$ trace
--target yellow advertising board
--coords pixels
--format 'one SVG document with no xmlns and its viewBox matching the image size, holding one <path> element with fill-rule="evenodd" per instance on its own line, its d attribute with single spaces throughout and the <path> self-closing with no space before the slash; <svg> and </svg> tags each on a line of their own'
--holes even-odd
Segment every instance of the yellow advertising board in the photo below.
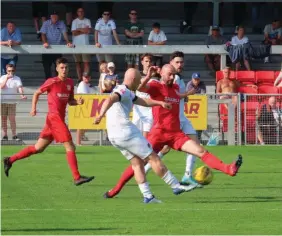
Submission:
<svg viewBox="0 0 282 236">
<path fill-rule="evenodd" d="M 82 97 L 85 101 L 83 105 L 77 106 L 69 106 L 68 114 L 69 128 L 72 129 L 102 130 L 106 128 L 105 121 L 104 117 L 99 125 L 93 124 L 94 117 L 98 116 L 104 101 L 109 95 L 75 95 L 75 98 Z M 195 130 L 207 130 L 207 95 L 194 95 L 189 97 L 188 103 L 185 103 L 185 107 L 184 111 L 187 118 L 191 121 L 193 126 Z"/>
</svg>

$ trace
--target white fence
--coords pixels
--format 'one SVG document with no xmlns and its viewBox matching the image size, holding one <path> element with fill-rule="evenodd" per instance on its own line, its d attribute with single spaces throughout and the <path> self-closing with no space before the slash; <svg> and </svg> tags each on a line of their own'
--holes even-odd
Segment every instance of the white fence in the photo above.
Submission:
<svg viewBox="0 0 282 236">
<path fill-rule="evenodd" d="M 52 45 L 47 49 L 40 45 L 22 45 L 18 46 L 10 47 L 5 46 L 1 46 L 1 53 L 4 54 L 57 54 L 55 53 L 64 54 L 79 54 L 83 53 L 88 54 L 142 54 L 146 53 L 159 54 L 170 54 L 175 51 L 181 51 L 185 54 L 221 54 L 221 68 L 224 68 L 226 65 L 226 58 L 227 52 L 225 49 L 225 45 L 177 45 L 155 46 L 151 46 L 143 45 L 139 46 L 123 45 L 119 45 L 105 46 L 101 48 L 98 48 L 93 45 L 81 46 L 80 45 L 73 48 L 69 48 L 64 45 Z M 282 46 L 275 45 L 271 47 L 271 54 L 282 54 Z"/>
</svg>

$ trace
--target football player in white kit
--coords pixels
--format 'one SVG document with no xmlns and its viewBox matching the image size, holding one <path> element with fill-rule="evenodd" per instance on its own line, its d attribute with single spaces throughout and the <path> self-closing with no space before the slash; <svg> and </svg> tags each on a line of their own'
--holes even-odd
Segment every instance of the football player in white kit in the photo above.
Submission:
<svg viewBox="0 0 282 236">
<path fill-rule="evenodd" d="M 171 53 L 170 60 L 170 64 L 176 69 L 177 73 L 175 76 L 174 83 L 178 84 L 181 95 L 182 94 L 186 93 L 186 87 L 184 82 L 180 75 L 184 67 L 184 53 L 179 51 L 178 51 Z M 189 137 L 195 141 L 199 142 L 196 132 L 193 127 L 191 123 L 186 117 L 184 113 L 184 107 L 185 99 L 181 99 L 180 104 L 180 115 L 179 113 L 180 119 L 181 129 L 185 134 L 189 135 Z M 195 156 L 191 155 L 192 154 L 187 154 L 186 161 L 186 166 L 184 175 L 182 179 L 181 183 L 186 184 L 197 184 L 198 187 L 202 187 L 202 185 L 198 184 L 195 179 L 193 177 L 193 170 L 195 162 Z M 169 152 L 170 148 L 166 146 L 165 146 L 162 151 L 158 154 L 161 158 L 167 153 Z M 148 163 L 145 167 L 145 172 L 147 173 L 150 169 L 152 167 Z M 192 91 L 188 93 L 191 95 L 195 93 Z"/>
<path fill-rule="evenodd" d="M 153 122 L 152 108 L 150 107 L 146 107 L 138 105 L 134 105 L 133 108 L 133 114 L 132 123 L 142 132 L 144 137 L 146 138 L 148 134 L 151 129 Z M 152 55 L 147 53 L 141 56 L 141 62 L 143 69 L 140 76 L 144 77 L 147 75 L 148 71 L 152 64 L 152 60 L 153 56 Z M 145 93 L 144 92 L 136 91 L 136 95 L 141 98 L 145 98 L 148 99 L 150 98 L 149 94 Z"/>
<path fill-rule="evenodd" d="M 111 141 L 112 145 L 119 149 L 121 152 L 131 163 L 135 178 L 141 192 L 144 198 L 144 203 L 160 203 L 160 201 L 154 197 L 149 187 L 144 169 L 144 162 L 148 162 L 156 174 L 164 180 L 172 189 L 174 194 L 178 195 L 179 194 L 190 191 L 198 185 L 191 185 L 187 186 L 181 185 L 174 175 L 168 170 L 159 157 L 153 150 L 151 146 L 135 125 L 130 120 L 129 116 L 133 103 L 139 105 L 148 107 L 157 106 L 161 106 L 170 110 L 171 105 L 162 101 L 158 101 L 140 98 L 131 91 L 136 91 L 141 81 L 141 73 L 135 69 L 131 68 L 126 71 L 123 84 L 121 85 L 117 85 L 110 96 L 104 102 L 99 115 L 95 120 L 95 124 L 99 124 L 105 113 L 107 117 L 106 123 L 109 140 Z M 151 71 L 148 72 L 150 75 Z"/>
</svg>

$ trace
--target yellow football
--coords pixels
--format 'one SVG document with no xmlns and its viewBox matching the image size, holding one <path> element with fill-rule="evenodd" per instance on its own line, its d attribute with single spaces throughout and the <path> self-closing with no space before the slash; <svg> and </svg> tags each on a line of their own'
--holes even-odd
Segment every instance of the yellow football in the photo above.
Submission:
<svg viewBox="0 0 282 236">
<path fill-rule="evenodd" d="M 194 175 L 193 175 L 195 180 L 199 183 L 203 185 L 207 185 L 211 183 L 213 179 L 213 174 L 210 168 L 209 168 L 205 166 L 202 166 L 198 168 L 194 171 Z"/>
</svg>

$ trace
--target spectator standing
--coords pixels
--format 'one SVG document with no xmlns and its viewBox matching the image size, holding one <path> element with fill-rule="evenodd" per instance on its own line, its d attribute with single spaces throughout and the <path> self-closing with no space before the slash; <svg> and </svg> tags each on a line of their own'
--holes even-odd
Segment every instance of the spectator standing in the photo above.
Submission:
<svg viewBox="0 0 282 236">
<path fill-rule="evenodd" d="M 48 12 L 48 2 L 32 2 L 32 13 L 35 29 L 37 34 L 37 38 L 40 39 L 41 39 L 41 36 L 39 24 L 39 17 L 41 17 L 41 20 L 42 24 L 47 20 Z"/>
<path fill-rule="evenodd" d="M 280 24 L 279 20 L 276 20 L 276 19 L 272 21 L 272 24 L 269 24 L 265 26 L 264 31 L 264 44 L 279 45 L 282 43 L 282 28 L 280 25 Z M 264 61 L 265 63 L 269 63 L 270 62 L 269 57 L 266 57 Z"/>
<path fill-rule="evenodd" d="M 112 33 L 114 37 L 117 44 L 120 45 L 120 43 L 116 30 L 116 25 L 113 19 L 111 19 L 111 15 L 110 11 L 106 10 L 103 13 L 102 18 L 99 18 L 96 23 L 95 28 L 94 39 L 95 37 L 95 46 L 100 48 L 106 45 L 111 45 L 113 44 L 112 39 Z M 103 61 L 109 62 L 113 61 L 113 55 L 109 54 L 97 54 L 97 59 L 100 64 Z"/>
<path fill-rule="evenodd" d="M 186 91 L 194 92 L 194 94 L 206 94 L 206 86 L 204 82 L 200 80 L 200 73 L 194 73 L 193 72 L 191 81 L 188 82 L 186 86 Z M 202 130 L 196 130 L 197 134 L 198 140 L 201 140 Z"/>
<path fill-rule="evenodd" d="M 8 140 L 7 127 L 7 118 L 9 118 L 12 134 L 12 139 L 16 141 L 20 141 L 21 140 L 17 137 L 16 128 L 16 102 L 12 100 L 16 100 L 16 96 L 15 96 L 18 91 L 21 95 L 21 99 L 26 99 L 26 96 L 24 96 L 23 88 L 21 79 L 17 76 L 15 74 L 16 67 L 12 64 L 7 64 L 6 66 L 6 70 L 7 74 L 0 77 L 1 95 L 1 118 L 2 122 L 3 136 L 2 140 Z"/>
<path fill-rule="evenodd" d="M 165 45 L 167 40 L 167 38 L 164 32 L 160 29 L 161 27 L 159 23 L 157 22 L 152 25 L 152 30 L 149 35 L 148 40 L 148 45 L 156 45 L 160 46 L 161 45 Z M 163 56 L 159 54 L 155 54 L 154 56 L 153 54 L 153 63 L 155 66 L 162 67 L 163 63 Z"/>
<path fill-rule="evenodd" d="M 68 38 L 67 32 L 65 24 L 61 21 L 59 19 L 58 12 L 54 11 L 51 15 L 50 20 L 45 21 L 42 26 L 40 32 L 41 32 L 43 45 L 46 49 L 47 48 L 51 45 L 63 45 L 63 37 L 68 47 L 72 47 L 72 45 Z M 63 56 L 60 54 L 42 54 L 42 61 L 45 75 L 45 79 L 52 77 L 51 68 L 52 64 L 56 65 L 55 64 L 57 59 Z"/>
<path fill-rule="evenodd" d="M 143 24 L 137 21 L 137 11 L 135 10 L 131 10 L 129 14 L 129 21 L 125 26 L 125 31 L 126 41 L 126 45 L 143 45 L 144 28 Z M 139 67 L 139 54 L 126 54 L 125 59 L 125 60 L 127 64 L 127 68 L 135 67 L 137 70 Z"/>
<path fill-rule="evenodd" d="M 8 46 L 10 47 L 20 45 L 22 41 L 22 38 L 20 30 L 16 27 L 15 23 L 10 21 L 11 22 L 8 22 L 6 27 L 4 27 L 1 31 L 1 40 L 0 44 L 4 46 Z M 6 73 L 6 65 L 8 64 L 12 64 L 16 67 L 17 62 L 18 60 L 18 56 L 13 54 L 14 55 L 11 55 L 1 54 L 1 75 L 7 74 Z"/>
<path fill-rule="evenodd" d="M 82 8 L 78 8 L 77 11 L 77 15 L 78 17 L 74 20 L 73 20 L 71 29 L 73 37 L 73 44 L 76 45 L 89 45 L 89 34 L 91 31 L 91 24 L 90 20 L 84 17 L 84 9 Z M 76 54 L 75 53 L 74 58 L 76 65 L 76 69 L 78 78 L 78 82 L 82 82 L 82 71 L 86 72 L 84 73 L 89 73 L 90 71 L 91 54 Z"/>
<path fill-rule="evenodd" d="M 237 35 L 232 37 L 231 44 L 234 45 L 241 45 L 245 44 L 249 42 L 249 40 L 247 36 L 245 36 L 245 30 L 244 26 L 239 26 L 238 25 L 237 30 L 238 28 Z M 247 70 L 250 71 L 251 69 L 250 64 L 248 60 L 244 58 L 244 64 Z M 241 62 L 237 62 L 239 63 L 236 63 L 236 70 L 239 70 L 241 66 Z"/>
<path fill-rule="evenodd" d="M 207 44 L 205 45 L 221 45 L 226 43 L 226 41 L 224 37 L 220 34 L 220 28 L 217 26 L 213 26 L 212 28 L 211 35 L 208 36 L 205 43 Z M 213 73 L 218 70 L 220 69 L 220 55 L 212 54 L 208 54 L 206 55 L 205 56 L 205 62 L 207 63 L 208 67 L 212 72 Z"/>
<path fill-rule="evenodd" d="M 91 77 L 89 73 L 90 72 L 84 72 L 82 76 L 82 80 L 79 84 L 77 90 L 77 94 L 89 94 L 93 93 L 93 91 L 90 86 Z M 87 138 L 85 136 L 85 130 L 77 130 L 77 140 L 76 138 L 77 145 L 81 146 L 81 140 L 86 141 L 87 141 Z"/>
</svg>

